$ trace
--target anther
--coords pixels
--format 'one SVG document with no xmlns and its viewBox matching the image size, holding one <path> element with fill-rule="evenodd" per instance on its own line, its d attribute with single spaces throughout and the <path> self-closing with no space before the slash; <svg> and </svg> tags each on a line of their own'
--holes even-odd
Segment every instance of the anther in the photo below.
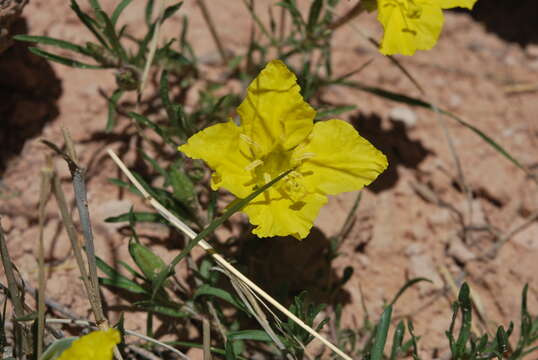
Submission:
<svg viewBox="0 0 538 360">
<path fill-rule="evenodd" d="M 246 172 L 247 171 L 250 171 L 261 165 L 263 165 L 263 161 L 258 159 L 255 160 L 245 167 Z"/>
<path fill-rule="evenodd" d="M 309 159 L 315 157 L 315 153 L 311 152 L 307 152 L 300 155 L 301 156 L 295 157 L 293 159 L 293 161 L 301 161 Z"/>
<path fill-rule="evenodd" d="M 242 134 L 239 134 L 240 139 L 244 141 L 248 144 L 255 147 L 255 148 L 259 149 L 261 148 L 252 138 L 247 135 L 240 133 Z"/>
<path fill-rule="evenodd" d="M 266 184 L 270 182 L 272 180 L 270 174 L 266 172 L 263 175 L 265 183 Z"/>
</svg>

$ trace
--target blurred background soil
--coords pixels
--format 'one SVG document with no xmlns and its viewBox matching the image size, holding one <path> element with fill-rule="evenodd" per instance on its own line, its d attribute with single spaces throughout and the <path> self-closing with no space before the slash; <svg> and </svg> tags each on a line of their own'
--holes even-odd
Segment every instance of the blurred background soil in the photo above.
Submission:
<svg viewBox="0 0 538 360">
<path fill-rule="evenodd" d="M 524 284 L 529 283 L 529 305 L 532 314 L 538 312 L 538 222 L 528 220 L 538 211 L 538 192 L 536 186 L 525 174 L 491 148 L 475 134 L 451 120 L 422 109 L 410 108 L 358 91 L 335 87 L 326 90 L 322 99 L 335 104 L 354 104 L 358 109 L 343 116 L 389 157 L 390 168 L 363 195 L 353 227 L 332 267 L 321 271 L 338 279 L 347 265 L 356 271 L 345 287 L 344 326 L 360 327 L 365 316 L 377 319 L 384 303 L 390 300 L 407 279 L 427 276 L 433 283 L 422 283 L 405 293 L 395 306 L 394 319 L 412 317 L 424 360 L 444 356 L 448 343 L 444 334 L 450 322 L 450 304 L 455 295 L 447 285 L 449 277 L 458 285 L 467 280 L 480 307 L 481 317 L 476 326 L 493 331 L 492 325 L 519 319 L 520 295 Z M 116 225 L 103 222 L 105 218 L 127 211 L 131 205 L 142 206 L 137 198 L 118 189 L 107 180 L 120 174 L 105 152 L 108 147 L 119 151 L 132 166 L 135 150 L 132 124 L 123 116 L 114 133 L 104 133 L 108 106 L 102 92 L 110 94 L 114 88 L 113 72 L 72 69 L 34 57 L 19 43 L 0 55 L 0 173 L 2 226 L 7 233 L 9 250 L 24 279 L 36 285 L 37 204 L 39 195 L 39 175 L 47 151 L 40 138 L 62 144 L 61 126 L 68 128 L 75 141 L 81 163 L 88 168 L 88 193 L 98 255 L 113 264 L 128 259 L 127 240 Z M 382 31 L 373 16 L 363 15 L 351 26 L 345 26 L 336 32 L 333 39 L 334 73 L 345 74 L 372 59 L 372 63 L 353 79 L 394 91 L 422 98 L 456 114 L 488 134 L 531 170 L 538 168 L 538 45 L 537 2 L 533 0 L 517 2 L 480 0 L 474 12 L 446 11 L 446 23 L 439 44 L 431 51 L 398 59 L 425 90 L 423 96 L 408 78 L 352 27 L 378 38 Z M 357 194 L 334 196 L 320 214 L 311 237 L 299 243 L 292 239 L 266 240 L 248 256 L 254 269 L 261 253 L 274 262 L 261 265 L 266 278 L 291 277 L 294 287 L 316 288 L 321 280 L 315 274 L 329 238 L 338 232 Z M 48 202 L 46 230 L 49 296 L 85 318 L 90 311 L 54 201 Z M 65 0 L 32 0 L 24 9 L 24 20 L 18 23 L 16 32 L 55 37 L 82 44 L 92 35 L 81 25 Z M 227 49 L 237 55 L 245 51 L 252 22 L 242 1 L 210 2 L 210 10 Z M 205 62 L 206 77 L 217 79 L 226 69 L 215 62 L 219 58 L 199 10 L 193 1 L 186 1 L 179 13 L 189 16 L 191 42 Z M 153 235 L 152 248 L 169 261 L 182 245 L 173 242 L 168 228 L 142 225 L 141 232 Z M 143 22 L 144 0 L 131 3 L 121 19 L 136 34 Z M 450 209 L 432 203 L 428 193 L 468 215 L 471 206 L 474 229 L 468 229 L 464 237 L 457 218 Z M 494 258 L 487 257 L 496 239 L 482 229 L 487 225 L 504 234 L 525 224 L 502 246 Z M 471 198 L 460 188 L 457 167 L 443 131 L 443 122 L 452 139 Z M 104 289 L 109 316 L 115 320 L 125 300 Z M 125 326 L 133 330 L 143 329 L 146 317 L 127 313 Z M 165 24 L 163 36 L 178 36 L 181 23 L 179 16 Z M 71 194 L 68 171 L 62 160 L 57 162 L 67 194 Z M 256 8 L 263 14 L 271 1 L 256 1 Z M 342 13 L 353 4 L 343 1 L 337 12 Z M 237 84 L 229 84 L 238 94 L 244 90 Z M 116 1 L 101 1 L 111 9 Z M 298 1 L 307 8 L 310 1 Z"/>
</svg>

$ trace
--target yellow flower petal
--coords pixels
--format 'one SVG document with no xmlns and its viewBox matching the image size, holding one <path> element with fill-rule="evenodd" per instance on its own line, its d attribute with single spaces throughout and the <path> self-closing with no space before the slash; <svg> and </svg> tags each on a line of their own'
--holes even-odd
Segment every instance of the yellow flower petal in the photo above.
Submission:
<svg viewBox="0 0 538 360">
<path fill-rule="evenodd" d="M 105 331 L 95 331 L 81 337 L 73 342 L 72 345 L 61 354 L 58 360 L 112 360 L 114 347 L 121 341 L 119 330 L 114 329 L 109 329 Z"/>
<path fill-rule="evenodd" d="M 232 121 L 227 121 L 229 122 L 213 125 L 197 133 L 188 139 L 187 143 L 177 148 L 190 157 L 196 159 L 201 159 L 207 163 L 215 172 L 212 177 L 212 187 L 214 190 L 223 187 L 238 197 L 243 198 L 252 192 L 252 178 L 250 171 L 246 170 L 251 161 L 246 158 L 245 154 L 240 151 L 239 143 L 241 142 L 240 134 L 240 128 Z"/>
<path fill-rule="evenodd" d="M 439 4 L 435 3 L 431 0 L 378 0 L 378 19 L 384 28 L 384 33 L 380 49 L 383 54 L 388 55 L 396 54 L 413 55 L 416 50 L 427 50 L 432 48 L 438 40 L 444 20 L 443 14 Z"/>
<path fill-rule="evenodd" d="M 446 9 L 448 9 L 458 7 L 470 9 L 472 9 L 477 0 L 440 0 L 440 4 L 441 8 Z"/>
<path fill-rule="evenodd" d="M 388 164 L 386 157 L 370 143 L 358 134 L 353 126 L 341 120 L 330 120 L 316 123 L 307 144 L 298 148 L 294 156 L 298 157 L 305 156 L 310 156 L 302 165 L 299 170 L 304 177 L 304 183 L 309 191 L 321 191 L 326 194 L 334 194 L 351 191 L 358 190 L 372 182 L 377 176 L 387 168 Z"/>
<path fill-rule="evenodd" d="M 285 149 L 291 149 L 305 139 L 312 129 L 315 110 L 305 102 L 300 94 L 300 88 L 296 81 L 296 76 L 288 69 L 284 63 L 278 60 L 274 60 L 269 63 L 252 82 L 249 86 L 247 96 L 237 110 L 241 118 L 242 127 L 246 136 L 256 145 L 259 151 L 258 155 L 263 156 L 269 153 L 276 146 L 280 144 Z"/>
<path fill-rule="evenodd" d="M 320 194 L 315 193 L 306 195 L 300 202 L 295 202 L 285 197 L 279 196 L 268 199 L 263 199 L 263 194 L 247 205 L 243 210 L 249 217 L 250 222 L 254 225 L 257 225 L 253 231 L 258 237 L 286 236 L 291 235 L 300 240 L 307 236 L 320 209 L 327 201 L 327 197 Z"/>
</svg>

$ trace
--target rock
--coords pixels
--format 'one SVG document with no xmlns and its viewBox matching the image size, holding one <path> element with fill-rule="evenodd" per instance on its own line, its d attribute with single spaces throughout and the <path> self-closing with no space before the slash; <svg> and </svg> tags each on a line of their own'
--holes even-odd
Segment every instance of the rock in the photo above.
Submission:
<svg viewBox="0 0 538 360">
<path fill-rule="evenodd" d="M 451 94 L 448 102 L 450 107 L 453 108 L 459 108 L 463 102 L 463 101 L 462 97 L 457 94 Z"/>
<path fill-rule="evenodd" d="M 538 45 L 534 44 L 530 44 L 526 46 L 525 51 L 526 56 L 532 59 L 538 59 Z"/>
<path fill-rule="evenodd" d="M 407 128 L 412 128 L 416 125 L 417 121 L 417 117 L 416 113 L 407 107 L 402 106 L 398 106 L 391 109 L 389 113 L 389 119 L 394 122 L 400 122 L 404 124 Z"/>
<path fill-rule="evenodd" d="M 27 227 L 28 229 L 29 223 L 28 219 L 24 216 L 18 216 L 13 219 L 13 223 L 14 227 L 23 231 L 25 231 Z"/>
<path fill-rule="evenodd" d="M 13 227 L 13 222 L 11 218 L 7 216 L 2 216 L 4 217 L 0 217 L 0 221 L 2 228 L 5 233 L 9 233 Z"/>
<path fill-rule="evenodd" d="M 455 237 L 451 241 L 449 245 L 448 252 L 449 255 L 454 257 L 458 261 L 462 263 L 466 263 L 475 259 L 476 259 L 476 255 L 468 249 L 464 243 L 459 238 Z"/>
</svg>

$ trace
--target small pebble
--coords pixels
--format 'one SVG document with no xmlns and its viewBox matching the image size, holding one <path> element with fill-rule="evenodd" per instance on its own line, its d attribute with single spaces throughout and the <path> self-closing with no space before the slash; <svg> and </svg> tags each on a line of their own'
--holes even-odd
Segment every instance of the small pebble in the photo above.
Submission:
<svg viewBox="0 0 538 360">
<path fill-rule="evenodd" d="M 389 119 L 394 122 L 400 122 L 404 124 L 408 128 L 412 128 L 416 125 L 417 121 L 417 117 L 416 113 L 407 107 L 398 106 L 391 109 L 389 115 Z"/>
</svg>

